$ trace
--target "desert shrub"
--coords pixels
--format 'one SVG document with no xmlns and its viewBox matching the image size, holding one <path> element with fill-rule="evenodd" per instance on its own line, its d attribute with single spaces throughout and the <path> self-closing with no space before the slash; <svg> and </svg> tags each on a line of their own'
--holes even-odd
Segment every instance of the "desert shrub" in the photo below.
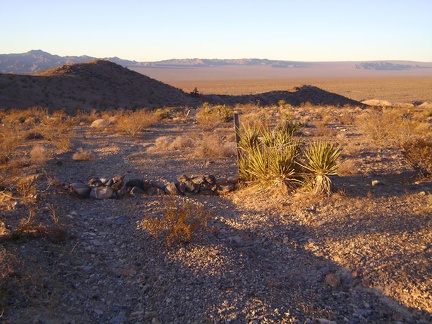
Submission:
<svg viewBox="0 0 432 324">
<path fill-rule="evenodd" d="M 9 129 L 4 132 L 5 133 L 0 133 L 0 165 L 7 163 L 12 157 L 17 148 L 21 145 L 23 141 L 22 140 L 19 136 L 15 134 Z"/>
<path fill-rule="evenodd" d="M 83 148 L 79 148 L 72 156 L 72 159 L 75 161 L 84 161 L 95 160 L 95 156 L 93 152 L 88 150 L 84 150 Z"/>
<path fill-rule="evenodd" d="M 194 139 L 188 136 L 178 136 L 169 144 L 168 149 L 169 150 L 179 150 L 192 147 L 194 146 Z"/>
<path fill-rule="evenodd" d="M 135 111 L 128 111 L 121 114 L 115 121 L 114 128 L 116 131 L 123 132 L 132 137 L 134 137 L 145 129 L 156 123 L 161 119 L 160 114 L 144 109 Z"/>
<path fill-rule="evenodd" d="M 387 140 L 389 139 L 394 140 L 398 143 L 403 142 L 410 138 L 417 133 L 415 128 L 418 126 L 418 122 L 412 120 L 410 112 L 402 111 L 396 108 L 374 108 L 357 117 L 356 123 L 362 133 L 374 140 Z"/>
<path fill-rule="evenodd" d="M 170 246 L 175 243 L 178 244 L 182 244 L 189 243 L 194 235 L 208 229 L 208 221 L 213 215 L 210 211 L 206 210 L 203 204 L 189 200 L 177 200 L 174 198 L 168 198 L 165 202 L 165 204 L 162 217 L 156 218 L 150 216 L 146 216 L 142 223 L 143 228 L 148 231 L 151 236 L 156 239 L 164 238 L 167 246 Z"/>
<path fill-rule="evenodd" d="M 201 108 L 199 108 L 196 114 L 196 121 L 199 125 L 205 129 L 211 129 L 217 127 L 221 123 L 228 122 L 233 120 L 233 108 L 229 106 L 223 105 L 219 105 L 213 106 L 205 102 Z"/>
<path fill-rule="evenodd" d="M 331 181 L 330 176 L 335 175 L 338 167 L 337 162 L 341 152 L 339 146 L 326 142 L 316 142 L 308 145 L 303 153 L 303 163 L 301 164 L 305 171 L 304 175 L 306 187 L 310 188 L 314 194 L 324 194 L 329 195 L 331 192 Z"/>
<path fill-rule="evenodd" d="M 31 160 L 34 164 L 38 165 L 42 165 L 46 163 L 50 158 L 50 153 L 48 149 L 41 145 L 36 145 L 31 149 L 30 154 Z"/>
<path fill-rule="evenodd" d="M 202 139 L 195 142 L 194 150 L 192 154 L 199 157 L 228 157 L 236 155 L 236 147 L 235 142 L 225 142 L 222 137 L 218 136 L 214 134 L 203 134 Z"/>
<path fill-rule="evenodd" d="M 263 127 L 259 128 L 247 125 L 240 130 L 240 141 L 239 145 L 240 153 L 238 158 L 239 172 L 240 179 L 250 182 L 254 182 L 266 187 L 274 185 L 279 185 L 290 186 L 294 183 L 298 183 L 299 169 L 296 160 L 300 152 L 300 143 L 292 138 L 289 133 L 277 131 L 273 129 Z"/>
<path fill-rule="evenodd" d="M 428 177 L 432 176 L 432 140 L 429 138 L 414 138 L 404 142 L 401 146 L 403 155 L 406 160 L 417 172 L 421 177 Z"/>
<path fill-rule="evenodd" d="M 149 152 L 168 151 L 175 151 L 193 147 L 194 145 L 195 140 L 191 137 L 187 136 L 179 136 L 175 137 L 169 136 L 163 136 L 156 138 L 154 146 L 150 147 L 148 150 Z"/>
</svg>

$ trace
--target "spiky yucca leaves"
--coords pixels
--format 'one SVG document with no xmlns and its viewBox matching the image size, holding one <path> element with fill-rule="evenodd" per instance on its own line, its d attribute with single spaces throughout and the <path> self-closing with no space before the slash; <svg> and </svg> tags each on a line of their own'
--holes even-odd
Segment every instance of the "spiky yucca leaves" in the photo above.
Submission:
<svg viewBox="0 0 432 324">
<path fill-rule="evenodd" d="M 260 139 L 259 139 L 261 131 L 261 127 L 258 125 L 246 124 L 240 129 L 239 134 L 240 137 L 239 148 L 246 151 L 250 149 L 254 148 L 258 146 L 260 142 Z"/>
<path fill-rule="evenodd" d="M 339 146 L 328 142 L 314 142 L 307 146 L 303 154 L 305 162 L 301 165 L 305 170 L 304 176 L 306 181 L 306 185 L 309 185 L 314 194 L 321 194 L 330 195 L 331 191 L 331 181 L 330 176 L 335 175 L 338 167 L 337 162 L 341 151 Z"/>
<path fill-rule="evenodd" d="M 250 126 L 243 127 L 240 133 L 240 141 L 239 145 L 240 151 L 238 165 L 239 163 L 239 172 L 240 178 L 250 182 L 255 182 L 265 187 L 276 185 L 283 185 L 288 186 L 297 181 L 298 170 L 298 166 L 295 161 L 300 151 L 300 144 L 291 137 L 288 133 L 278 132 L 269 128 Z"/>
<path fill-rule="evenodd" d="M 288 119 L 284 119 L 280 121 L 279 122 L 275 127 L 275 131 L 280 132 L 284 132 L 292 136 L 293 136 L 295 132 L 299 130 L 303 126 L 302 123 Z"/>
</svg>

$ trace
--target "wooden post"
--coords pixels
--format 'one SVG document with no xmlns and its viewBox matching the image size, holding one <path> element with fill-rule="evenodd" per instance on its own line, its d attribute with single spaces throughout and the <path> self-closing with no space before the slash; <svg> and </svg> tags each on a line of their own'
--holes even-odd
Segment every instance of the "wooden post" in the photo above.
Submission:
<svg viewBox="0 0 432 324">
<path fill-rule="evenodd" d="M 239 161 L 240 157 L 240 150 L 239 145 L 240 141 L 239 126 L 239 114 L 236 112 L 235 111 L 233 116 L 234 118 L 235 136 L 236 140 L 237 156 L 237 161 Z"/>
</svg>

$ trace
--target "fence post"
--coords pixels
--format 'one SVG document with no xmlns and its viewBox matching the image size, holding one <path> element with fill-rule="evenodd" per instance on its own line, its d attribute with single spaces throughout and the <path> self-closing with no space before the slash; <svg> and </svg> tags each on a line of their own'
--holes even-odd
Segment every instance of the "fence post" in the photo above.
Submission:
<svg viewBox="0 0 432 324">
<path fill-rule="evenodd" d="M 234 112 L 234 121 L 235 133 L 236 143 L 237 157 L 237 161 L 239 161 L 240 157 L 240 150 L 239 145 L 240 141 L 239 128 L 239 116 L 238 112 Z"/>
</svg>

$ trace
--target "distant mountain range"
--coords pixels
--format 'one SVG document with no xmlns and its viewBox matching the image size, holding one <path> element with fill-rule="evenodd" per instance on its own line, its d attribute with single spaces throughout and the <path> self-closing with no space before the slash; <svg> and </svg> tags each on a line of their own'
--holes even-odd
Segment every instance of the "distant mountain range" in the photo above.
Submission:
<svg viewBox="0 0 432 324">
<path fill-rule="evenodd" d="M 150 68 L 201 67 L 234 66 L 262 66 L 266 67 L 287 69 L 300 68 L 312 68 L 320 66 L 324 64 L 336 67 L 342 64 L 352 69 L 363 70 L 390 71 L 402 71 L 424 69 L 432 69 L 432 62 L 391 61 L 339 62 L 306 62 L 260 59 L 174 59 L 152 62 L 141 62 L 126 60 L 116 57 L 104 58 L 104 59 L 128 68 Z M 32 50 L 26 53 L 14 54 L 0 54 L 0 73 L 34 74 L 40 71 L 66 64 L 81 63 L 93 60 L 98 58 L 87 56 L 61 56 L 55 55 L 39 50 Z"/>
</svg>

